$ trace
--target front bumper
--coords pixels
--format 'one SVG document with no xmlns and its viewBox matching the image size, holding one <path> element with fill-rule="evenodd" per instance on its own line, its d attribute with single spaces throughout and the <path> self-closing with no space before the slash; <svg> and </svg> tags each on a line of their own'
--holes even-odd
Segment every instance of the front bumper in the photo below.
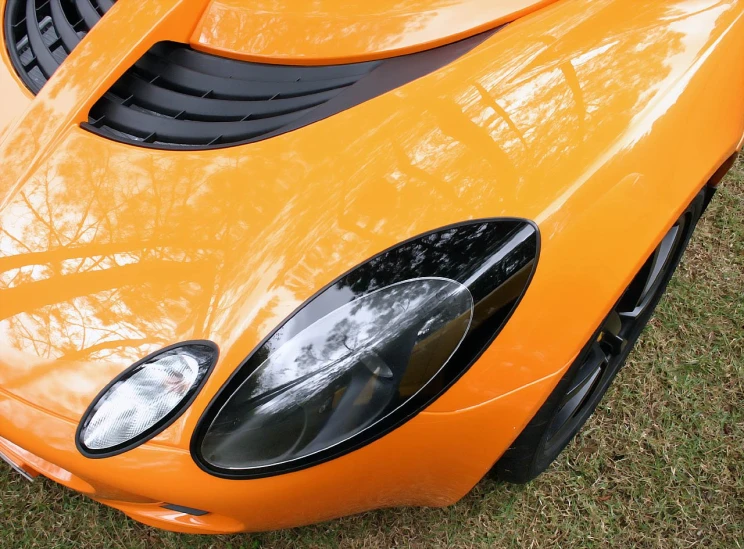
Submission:
<svg viewBox="0 0 744 549">
<path fill-rule="evenodd" d="M 271 530 L 308 524 L 382 507 L 407 506 L 445 506 L 458 500 L 476 484 L 511 443 L 555 384 L 555 376 L 550 376 L 499 398 L 466 410 L 443 413 L 423 413 L 388 435 L 363 448 L 335 460 L 298 472 L 255 480 L 227 480 L 211 476 L 197 467 L 188 451 L 151 442 L 119 456 L 95 460 L 83 457 L 75 447 L 75 423 L 43 411 L 0 390 L 0 438 L 0 450 L 32 475 L 40 474 L 116 509 L 145 524 L 177 532 L 210 534 Z M 162 508 L 166 503 L 205 511 L 204 515 L 198 516 Z"/>
<path fill-rule="evenodd" d="M 166 508 L 167 502 L 155 502 L 100 485 L 97 489 L 81 478 L 27 451 L 6 439 L 0 437 L 0 455 L 11 467 L 28 480 L 33 480 L 41 475 L 66 487 L 88 496 L 99 502 L 121 511 L 138 521 L 151 526 L 185 533 L 220 534 L 240 532 L 243 525 L 231 518 L 209 513 L 199 516 Z M 117 498 L 125 498 L 132 501 L 123 501 Z"/>
</svg>

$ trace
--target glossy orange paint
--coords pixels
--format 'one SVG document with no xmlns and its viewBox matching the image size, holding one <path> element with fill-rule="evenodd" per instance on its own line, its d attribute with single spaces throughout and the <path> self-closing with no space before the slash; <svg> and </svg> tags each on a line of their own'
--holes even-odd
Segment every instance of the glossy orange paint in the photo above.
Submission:
<svg viewBox="0 0 744 549">
<path fill-rule="evenodd" d="M 371 60 L 420 51 L 456 41 L 499 26 L 556 1 L 552 0 L 401 0 L 353 1 L 323 0 L 309 2 L 305 0 L 261 0 L 249 2 L 242 0 L 211 0 L 190 41 L 195 48 L 235 58 L 269 63 L 320 64 Z"/>
<path fill-rule="evenodd" d="M 563 0 L 508 25 L 470 53 L 436 73 L 306 128 L 253 144 L 205 152 L 156 151 L 106 141 L 79 128 L 91 104 L 152 44 L 161 40 L 189 41 L 208 3 L 195 0 L 121 0 L 80 45 L 35 99 L 22 90 L 2 50 L 0 125 L 0 435 L 27 453 L 16 458 L 53 478 L 46 464 L 68 473 L 92 497 L 146 523 L 178 531 L 211 533 L 284 528 L 391 505 L 449 505 L 467 493 L 519 434 L 653 248 L 686 205 L 738 145 L 744 130 L 744 4 L 723 0 L 638 0 Z M 197 468 L 188 451 L 192 430 L 209 401 L 243 358 L 288 314 L 321 287 L 374 254 L 412 236 L 458 221 L 514 215 L 537 221 L 543 238 L 539 263 L 529 291 L 505 329 L 479 361 L 448 392 L 407 424 L 362 449 L 303 471 L 258 480 L 230 481 L 211 476 Z M 178 341 L 204 338 L 221 346 L 220 362 L 196 401 L 177 422 L 152 441 L 116 457 L 89 461 L 75 449 L 74 431 L 87 405 L 116 374 L 152 351 Z M 162 502 L 202 509 L 210 514 L 194 518 L 160 508 Z"/>
</svg>

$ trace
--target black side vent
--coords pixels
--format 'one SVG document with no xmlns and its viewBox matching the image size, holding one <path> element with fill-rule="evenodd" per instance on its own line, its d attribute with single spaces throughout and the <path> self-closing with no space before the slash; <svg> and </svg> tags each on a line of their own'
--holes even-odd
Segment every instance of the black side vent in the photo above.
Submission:
<svg viewBox="0 0 744 549">
<path fill-rule="evenodd" d="M 333 115 L 442 67 L 482 42 L 491 31 L 459 42 L 424 52 L 380 61 L 340 65 L 314 66 L 271 65 L 233 60 L 197 51 L 184 44 L 164 42 L 155 45 L 120 78 L 114 85 L 91 109 L 88 122 L 83 127 L 102 136 L 118 141 L 146 147 L 169 149 L 209 149 L 262 140 L 302 127 Z"/>
<path fill-rule="evenodd" d="M 5 12 L 5 35 L 10 58 L 18 74 L 29 89 L 37 94 L 51 76 L 82 39 L 112 6 L 116 0 L 7 0 Z"/>
</svg>

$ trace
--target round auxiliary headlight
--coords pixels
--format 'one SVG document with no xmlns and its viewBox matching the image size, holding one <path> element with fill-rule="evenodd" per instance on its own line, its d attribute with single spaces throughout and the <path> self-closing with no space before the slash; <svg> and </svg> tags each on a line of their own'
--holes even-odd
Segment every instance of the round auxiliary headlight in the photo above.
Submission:
<svg viewBox="0 0 744 549">
<path fill-rule="evenodd" d="M 90 457 L 105 457 L 126 451 L 154 437 L 174 422 L 195 397 L 215 362 L 218 354 L 217 348 L 212 342 L 204 341 L 182 344 L 164 349 L 140 361 L 121 374 L 99 394 L 83 417 L 78 432 L 77 442 L 80 450 Z"/>
</svg>

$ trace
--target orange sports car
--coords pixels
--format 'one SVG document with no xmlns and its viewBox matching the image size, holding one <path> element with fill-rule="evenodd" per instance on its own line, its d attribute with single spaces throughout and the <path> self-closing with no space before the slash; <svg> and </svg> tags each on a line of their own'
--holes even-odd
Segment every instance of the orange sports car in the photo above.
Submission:
<svg viewBox="0 0 744 549">
<path fill-rule="evenodd" d="M 0 456 L 28 480 L 41 474 L 149 525 L 182 532 L 221 533 L 287 528 L 386 506 L 444 506 L 459 500 L 490 470 L 507 481 L 527 482 L 546 469 L 586 421 L 620 369 L 663 292 L 704 209 L 741 146 L 744 133 L 744 2 L 735 0 L 146 0 L 0 0 L 3 18 L 0 85 Z"/>
</svg>

